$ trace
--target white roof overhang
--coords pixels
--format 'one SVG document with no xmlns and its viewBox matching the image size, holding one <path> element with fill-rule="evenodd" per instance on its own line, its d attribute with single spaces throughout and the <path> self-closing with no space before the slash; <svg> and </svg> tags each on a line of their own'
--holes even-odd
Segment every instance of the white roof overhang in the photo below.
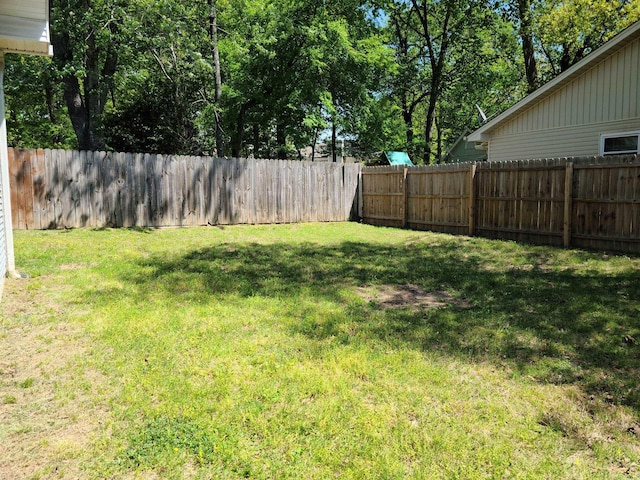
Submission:
<svg viewBox="0 0 640 480">
<path fill-rule="evenodd" d="M 53 52 L 50 44 L 49 23 L 49 0 L 0 0 L 0 52 L 51 56 Z"/>
<path fill-rule="evenodd" d="M 630 26 L 580 61 L 502 113 L 491 120 L 468 136 L 467 141 L 479 142 L 491 140 L 491 132 L 520 113 L 553 94 L 559 89 L 587 71 L 606 58 L 621 49 L 640 37 L 640 20 Z"/>
</svg>

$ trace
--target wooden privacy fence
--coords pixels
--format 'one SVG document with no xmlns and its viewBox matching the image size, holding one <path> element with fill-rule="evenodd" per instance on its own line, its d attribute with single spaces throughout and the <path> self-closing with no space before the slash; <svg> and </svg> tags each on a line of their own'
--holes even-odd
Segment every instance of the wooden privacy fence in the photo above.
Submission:
<svg viewBox="0 0 640 480">
<path fill-rule="evenodd" d="M 270 160 L 224 159 L 204 157 L 52 150 L 31 150 L 9 149 L 9 161 L 13 226 L 17 229 L 40 229 L 86 227 L 152 227 L 218 224 L 282 223 L 328 221 L 347 221 L 354 213 L 360 165 Z"/>
<path fill-rule="evenodd" d="M 573 246 L 593 249 L 632 252 L 640 252 L 640 156 L 620 156 L 502 162 L 489 162 L 420 167 L 369 167 L 362 170 L 361 216 L 366 223 L 480 236 L 559 246 Z"/>
</svg>

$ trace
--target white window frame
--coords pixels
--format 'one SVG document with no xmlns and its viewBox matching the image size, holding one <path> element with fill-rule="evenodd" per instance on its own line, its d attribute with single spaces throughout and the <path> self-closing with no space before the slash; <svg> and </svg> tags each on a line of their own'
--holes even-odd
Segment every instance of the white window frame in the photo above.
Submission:
<svg viewBox="0 0 640 480">
<path fill-rule="evenodd" d="M 599 152 L 600 156 L 627 155 L 640 154 L 640 131 L 633 131 L 629 132 L 618 132 L 602 134 L 600 135 L 600 139 Z M 605 139 L 620 137 L 626 137 L 629 136 L 638 136 L 638 145 L 636 151 L 630 150 L 631 151 L 614 152 L 608 153 L 604 151 L 605 143 Z"/>
</svg>

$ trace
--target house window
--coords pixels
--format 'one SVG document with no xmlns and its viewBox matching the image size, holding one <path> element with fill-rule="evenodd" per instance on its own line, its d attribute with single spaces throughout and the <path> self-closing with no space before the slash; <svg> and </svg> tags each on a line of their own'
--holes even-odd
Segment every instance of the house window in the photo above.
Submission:
<svg viewBox="0 0 640 480">
<path fill-rule="evenodd" d="M 624 133 L 607 134 L 601 135 L 600 146 L 600 154 L 604 156 L 611 155 L 636 154 L 640 154 L 640 132 L 628 132 Z"/>
</svg>

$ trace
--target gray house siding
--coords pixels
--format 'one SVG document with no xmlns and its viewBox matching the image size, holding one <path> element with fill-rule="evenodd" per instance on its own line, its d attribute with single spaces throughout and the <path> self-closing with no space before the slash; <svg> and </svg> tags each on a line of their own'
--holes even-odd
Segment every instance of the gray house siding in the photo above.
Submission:
<svg viewBox="0 0 640 480">
<path fill-rule="evenodd" d="M 475 143 L 461 140 L 444 156 L 442 160 L 444 163 L 455 162 L 462 162 L 483 161 L 487 159 L 487 155 L 486 151 L 475 149 Z"/>
<path fill-rule="evenodd" d="M 443 163 L 464 162 L 483 161 L 487 159 L 487 154 L 486 150 L 479 150 L 475 148 L 475 143 L 467 141 L 466 137 L 471 131 L 467 128 L 462 133 L 453 143 L 439 161 Z"/>
</svg>

